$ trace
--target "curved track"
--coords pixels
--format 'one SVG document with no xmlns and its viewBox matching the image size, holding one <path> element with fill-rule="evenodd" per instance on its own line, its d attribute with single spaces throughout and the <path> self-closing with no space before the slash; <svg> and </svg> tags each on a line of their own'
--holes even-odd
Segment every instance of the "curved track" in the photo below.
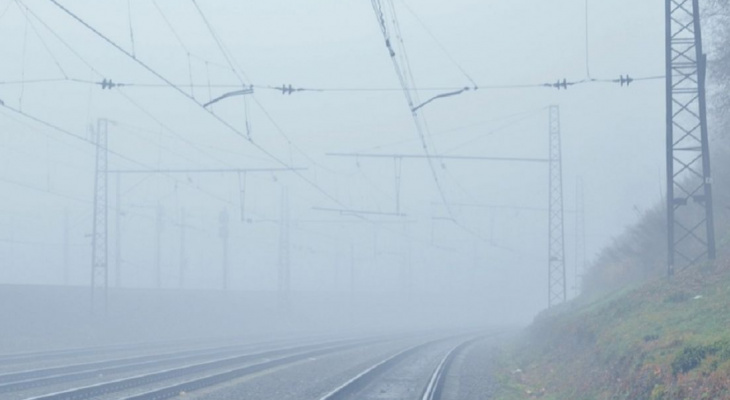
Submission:
<svg viewBox="0 0 730 400">
<path fill-rule="evenodd" d="M 321 397 L 320 400 L 336 400 L 349 398 L 355 395 L 370 383 L 375 381 L 384 374 L 392 367 L 402 362 L 410 356 L 425 350 L 433 345 L 450 339 L 442 339 L 444 338 L 430 341 L 413 346 L 391 355 L 366 369 L 336 388 Z"/>
<path fill-rule="evenodd" d="M 474 338 L 463 342 L 452 348 L 442 359 L 432 374 L 426 387 L 421 397 L 421 400 L 441 400 L 447 373 L 457 355 L 470 345 L 480 338 Z"/>
<path fill-rule="evenodd" d="M 412 394 L 408 394 L 409 398 L 417 398 L 421 400 L 441 400 L 447 374 L 453 363 L 454 359 L 470 345 L 480 338 L 471 336 L 467 339 L 461 339 L 455 346 L 439 350 L 438 349 L 444 346 L 444 342 L 458 340 L 454 337 L 430 341 L 410 347 L 391 355 L 367 368 L 323 396 L 318 400 L 338 400 L 358 398 L 381 398 L 387 392 L 388 384 L 380 381 L 392 380 L 388 374 L 403 374 L 402 370 L 408 360 L 415 362 L 411 356 L 421 353 L 418 357 L 433 359 L 431 365 L 437 365 L 431 372 L 422 371 L 424 379 L 416 379 L 408 381 L 401 381 L 401 389 L 410 389 Z M 437 358 L 432 357 L 434 349 L 444 355 Z M 397 396 L 404 396 L 407 392 L 396 392 Z M 419 391 L 419 381 L 426 386 Z M 429 376 L 428 381 L 425 380 L 425 376 Z M 392 392 L 387 396 L 393 396 Z"/>
<path fill-rule="evenodd" d="M 157 371 L 90 385 L 82 386 L 29 398 L 31 400 L 89 399 L 157 384 L 169 383 L 161 388 L 155 388 L 144 393 L 131 396 L 129 399 L 164 399 L 241 377 L 309 358 L 373 343 L 385 339 L 369 340 L 344 340 L 320 344 L 313 344 L 239 355 Z"/>
</svg>

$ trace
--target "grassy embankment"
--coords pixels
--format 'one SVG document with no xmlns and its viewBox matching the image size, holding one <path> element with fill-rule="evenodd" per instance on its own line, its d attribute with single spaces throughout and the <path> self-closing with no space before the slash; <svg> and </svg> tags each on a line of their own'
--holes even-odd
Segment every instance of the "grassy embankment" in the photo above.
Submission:
<svg viewBox="0 0 730 400">
<path fill-rule="evenodd" d="M 667 400 L 672 399 L 730 399 L 730 262 L 721 259 L 714 267 L 698 267 L 684 272 L 670 281 L 665 279 L 621 291 L 605 298 L 581 304 L 570 304 L 540 316 L 511 349 L 505 351 L 500 376 L 502 387 L 498 400 L 529 399 L 539 397 L 558 400 L 587 399 Z"/>
</svg>

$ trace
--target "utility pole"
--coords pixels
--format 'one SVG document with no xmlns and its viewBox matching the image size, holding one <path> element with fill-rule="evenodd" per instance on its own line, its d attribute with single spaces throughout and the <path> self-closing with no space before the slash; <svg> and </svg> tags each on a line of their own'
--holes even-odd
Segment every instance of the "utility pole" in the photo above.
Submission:
<svg viewBox="0 0 730 400">
<path fill-rule="evenodd" d="M 222 264 L 222 289 L 227 291 L 228 287 L 229 274 L 228 259 L 228 249 L 229 227 L 229 217 L 228 212 L 225 207 L 219 214 L 219 237 L 221 238 L 223 247 Z"/>
<path fill-rule="evenodd" d="M 164 219 L 164 209 L 162 205 L 158 203 L 156 210 L 156 226 L 155 233 L 156 231 L 155 248 L 155 287 L 159 290 L 162 286 L 161 254 L 161 248 L 162 244 L 161 242 L 163 229 Z"/>
<path fill-rule="evenodd" d="M 115 279 L 116 287 L 120 288 L 122 284 L 121 281 L 121 218 L 122 214 L 121 209 L 121 185 L 120 181 L 121 179 L 119 173 L 116 176 L 116 189 L 115 193 L 116 197 L 115 208 L 115 264 Z"/>
<path fill-rule="evenodd" d="M 586 250 L 585 231 L 585 214 L 584 191 L 583 178 L 579 176 L 576 181 L 576 185 L 575 222 L 575 240 L 574 277 L 575 281 L 574 286 L 575 296 L 580 295 L 581 285 L 580 280 L 585 267 Z"/>
<path fill-rule="evenodd" d="M 549 106 L 549 212 L 549 226 L 548 289 L 548 306 L 552 307 L 567 300 L 564 235 L 564 220 L 562 170 L 561 137 L 560 112 L 558 105 Z"/>
<path fill-rule="evenodd" d="M 714 260 L 716 256 L 712 187 L 708 133 L 706 94 L 706 80 L 707 58 L 703 51 L 699 0 L 665 0 L 666 24 L 666 133 L 668 253 L 668 277 L 678 271 L 694 265 L 703 259 Z"/>
<path fill-rule="evenodd" d="M 288 189 L 284 187 L 281 194 L 281 208 L 279 221 L 280 227 L 280 234 L 278 272 L 278 287 L 280 307 L 284 309 L 289 309 L 290 293 L 290 215 Z"/>
<path fill-rule="evenodd" d="M 91 299 L 91 310 L 94 315 L 106 315 L 108 304 L 108 121 L 104 119 L 98 119 L 96 129 L 92 128 L 93 140 L 96 146 L 93 212 L 92 241 Z"/>
</svg>

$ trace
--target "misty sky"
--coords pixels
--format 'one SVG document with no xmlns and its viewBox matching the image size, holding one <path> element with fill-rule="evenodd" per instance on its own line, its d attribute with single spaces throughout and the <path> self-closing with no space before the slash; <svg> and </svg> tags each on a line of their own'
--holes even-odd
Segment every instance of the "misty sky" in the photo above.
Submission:
<svg viewBox="0 0 730 400">
<path fill-rule="evenodd" d="M 98 118 L 110 119 L 109 148 L 137 162 L 110 155 L 111 169 L 178 168 L 308 168 L 298 176 L 292 172 L 249 174 L 246 181 L 245 223 L 241 222 L 239 179 L 233 174 L 126 175 L 121 178 L 122 286 L 152 287 L 156 207 L 164 207 L 162 242 L 163 287 L 176 287 L 179 273 L 181 208 L 187 210 L 186 287 L 219 287 L 222 245 L 218 235 L 218 214 L 226 207 L 230 215 L 231 287 L 269 291 L 275 288 L 279 240 L 278 222 L 282 187 L 289 188 L 292 220 L 292 287 L 296 290 L 343 290 L 348 287 L 348 268 L 354 259 L 358 291 L 402 290 L 399 267 L 410 259 L 414 291 L 478 293 L 480 300 L 508 299 L 527 315 L 547 305 L 547 211 L 484 208 L 465 205 L 508 205 L 539 209 L 547 207 L 547 165 L 469 161 L 434 163 L 446 198 L 464 229 L 450 222 L 426 160 L 402 161 L 402 218 L 367 216 L 369 222 L 313 208 L 346 208 L 387 212 L 395 211 L 395 174 L 392 160 L 327 157 L 330 152 L 422 154 L 421 145 L 369 1 L 196 1 L 231 57 L 233 70 L 192 2 L 170 1 L 62 1 L 65 7 L 201 103 L 248 83 L 256 86 L 254 96 L 230 98 L 213 106 L 211 115 L 49 2 L 4 0 L 0 2 L 0 83 L 0 99 L 8 106 L 88 139 L 88 126 Z M 420 90 L 422 100 L 470 84 L 461 66 L 482 88 L 436 101 L 423 108 L 435 154 L 543 158 L 548 154 L 548 105 L 561 106 L 569 286 L 573 285 L 575 182 L 581 176 L 585 184 L 587 249 L 589 259 L 644 211 L 659 201 L 664 183 L 664 80 L 636 81 L 629 89 L 610 82 L 579 85 L 565 91 L 548 88 L 490 89 L 495 86 L 530 85 L 587 78 L 584 0 L 436 1 L 394 0 L 415 80 Z M 87 284 L 89 276 L 94 147 L 6 108 L 0 108 L 1 162 L 0 282 L 57 284 L 63 282 L 64 214 L 70 219 L 70 284 Z M 588 24 L 591 78 L 656 77 L 664 73 L 663 1 L 590 1 Z M 110 176 L 110 276 L 114 278 L 116 179 Z M 103 79 L 135 84 L 110 90 L 75 80 L 97 82 Z M 284 85 L 333 91 L 305 91 L 287 95 L 268 88 Z M 29 83 L 37 79 L 60 79 L 52 82 Z M 254 146 L 246 139 L 247 121 Z"/>
</svg>

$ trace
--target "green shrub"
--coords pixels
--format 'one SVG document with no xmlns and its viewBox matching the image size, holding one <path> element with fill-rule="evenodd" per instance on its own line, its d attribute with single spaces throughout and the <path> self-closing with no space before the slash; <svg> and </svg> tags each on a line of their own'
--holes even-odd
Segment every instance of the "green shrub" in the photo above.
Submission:
<svg viewBox="0 0 730 400">
<path fill-rule="evenodd" d="M 682 351 L 673 361 L 671 365 L 673 373 L 675 374 L 688 372 L 700 365 L 708 353 L 706 346 L 699 345 L 697 346 L 685 346 Z"/>
<path fill-rule="evenodd" d="M 674 359 L 671 365 L 674 374 L 689 372 L 701 365 L 705 358 L 712 355 L 718 356 L 720 362 L 730 360 L 730 340 L 724 339 L 708 345 L 689 345 L 683 348 L 682 352 Z"/>
</svg>

